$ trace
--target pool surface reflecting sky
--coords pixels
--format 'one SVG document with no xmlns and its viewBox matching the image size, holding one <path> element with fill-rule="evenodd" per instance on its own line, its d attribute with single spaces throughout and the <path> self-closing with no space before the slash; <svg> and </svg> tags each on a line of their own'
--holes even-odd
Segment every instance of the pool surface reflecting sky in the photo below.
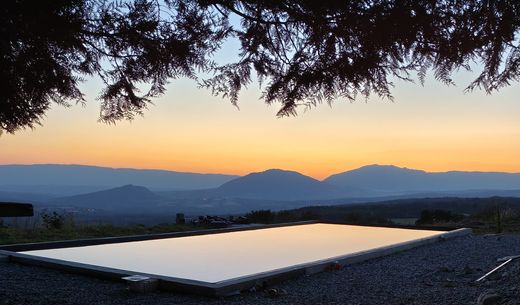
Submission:
<svg viewBox="0 0 520 305">
<path fill-rule="evenodd" d="M 308 224 L 235 232 L 131 242 L 47 250 L 26 251 L 21 253 L 43 257 L 130 271 L 174 277 L 213 283 L 301 264 L 327 259 L 385 246 L 438 235 L 445 232 L 434 231 L 327 224 Z"/>
</svg>

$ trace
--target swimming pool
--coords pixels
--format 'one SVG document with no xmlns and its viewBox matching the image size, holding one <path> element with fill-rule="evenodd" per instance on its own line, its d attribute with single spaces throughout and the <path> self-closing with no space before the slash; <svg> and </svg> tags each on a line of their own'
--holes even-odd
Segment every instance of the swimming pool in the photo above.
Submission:
<svg viewBox="0 0 520 305">
<path fill-rule="evenodd" d="M 30 261 L 46 265 L 55 265 L 82 269 L 86 271 L 115 273 L 117 276 L 139 274 L 159 279 L 165 289 L 171 287 L 175 290 L 179 290 L 177 286 L 194 286 L 187 292 L 199 291 L 204 294 L 212 294 L 221 295 L 243 290 L 268 280 L 318 272 L 333 264 L 343 265 L 404 250 L 441 239 L 469 233 L 467 229 L 452 231 L 438 231 L 380 227 L 359 226 L 325 223 L 309 223 L 303 224 L 225 231 L 215 234 L 193 235 L 92 245 L 45 249 L 32 249 L 16 252 L 17 257 L 25 262 Z"/>
</svg>

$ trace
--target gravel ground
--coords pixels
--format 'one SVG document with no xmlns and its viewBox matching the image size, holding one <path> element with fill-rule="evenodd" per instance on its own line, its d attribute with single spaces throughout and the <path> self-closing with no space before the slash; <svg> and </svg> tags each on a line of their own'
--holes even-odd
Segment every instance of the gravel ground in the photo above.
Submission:
<svg viewBox="0 0 520 305">
<path fill-rule="evenodd" d="M 124 284 L 105 281 L 83 276 L 0 261 L 0 304 L 46 304 L 105 304 L 109 305 L 124 304 L 314 304 L 398 305 L 427 304 L 477 304 L 477 299 L 487 294 L 488 300 L 481 304 L 520 304 L 520 260 L 514 261 L 488 280 L 478 284 L 473 283 L 476 279 L 497 265 L 496 260 L 501 257 L 520 254 L 520 235 L 501 235 L 497 236 L 474 236 L 462 237 L 345 267 L 341 270 L 329 271 L 284 282 L 263 291 L 251 292 L 224 298 L 212 298 L 161 292 L 146 294 L 138 294 L 127 291 Z"/>
</svg>

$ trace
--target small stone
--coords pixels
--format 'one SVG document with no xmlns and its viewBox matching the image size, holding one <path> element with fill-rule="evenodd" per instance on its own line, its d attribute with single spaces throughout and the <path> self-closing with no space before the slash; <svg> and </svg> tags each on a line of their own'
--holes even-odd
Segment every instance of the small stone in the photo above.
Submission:
<svg viewBox="0 0 520 305">
<path fill-rule="evenodd" d="M 126 281 L 129 290 L 133 292 L 143 293 L 147 293 L 152 292 L 156 290 L 158 286 L 158 280 L 156 279 L 150 278 L 146 276 L 138 275 L 131 275 L 133 276 L 128 276 L 121 278 Z"/>
<path fill-rule="evenodd" d="M 281 289 L 272 288 L 267 290 L 266 291 L 266 295 L 271 298 L 274 298 L 282 296 L 287 294 L 287 291 L 283 289 Z"/>
<path fill-rule="evenodd" d="M 477 300 L 477 305 L 490 305 L 499 304 L 499 303 L 501 300 L 501 296 L 495 293 L 483 292 L 485 293 L 480 294 Z"/>
<path fill-rule="evenodd" d="M 334 262 L 327 266 L 326 270 L 330 271 L 341 270 L 342 266 L 339 262 L 335 261 L 337 262 Z"/>
</svg>

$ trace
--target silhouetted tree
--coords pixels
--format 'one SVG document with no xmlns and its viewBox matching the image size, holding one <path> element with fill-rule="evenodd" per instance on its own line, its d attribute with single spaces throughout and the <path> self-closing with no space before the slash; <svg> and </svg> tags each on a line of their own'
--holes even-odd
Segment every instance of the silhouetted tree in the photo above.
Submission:
<svg viewBox="0 0 520 305">
<path fill-rule="evenodd" d="M 50 229 L 57 230 L 62 229 L 65 223 L 65 216 L 61 215 L 56 212 L 52 212 L 52 214 L 46 213 L 46 212 L 41 215 L 41 217 L 45 228 Z"/>
<path fill-rule="evenodd" d="M 0 73 L 0 129 L 12 132 L 21 127 L 31 127 L 38 122 L 53 103 L 66 105 L 72 100 L 83 102 L 83 95 L 77 87 L 83 76 L 97 75 L 105 82 L 99 97 L 101 103 L 101 120 L 111 122 L 124 118 L 130 119 L 145 108 L 150 99 L 163 93 L 168 80 L 182 76 L 194 78 L 197 70 L 209 70 L 209 55 L 217 49 L 229 30 L 226 19 L 200 7 L 195 1 L 155 1 L 141 0 L 119 1 L 54 0 L 50 1 L 10 0 L 0 5 L 0 32 L 1 40 Z M 145 92 L 140 95 L 143 85 L 148 85 Z"/>
<path fill-rule="evenodd" d="M 428 70 L 432 70 L 436 78 L 448 84 L 452 83 L 451 75 L 458 69 L 468 69 L 473 62 L 481 63 L 483 68 L 466 90 L 478 88 L 491 92 L 518 80 L 520 71 L 520 53 L 518 35 L 520 24 L 520 1 L 405 0 L 299 1 L 165 0 L 58 0 L 48 1 L 8 0 L 0 8 L 0 33 L 2 38 L 0 49 L 0 129 L 10 132 L 37 124 L 52 103 L 67 105 L 71 101 L 84 101 L 78 85 L 82 78 L 97 75 L 105 82 L 100 94 L 102 121 L 110 122 L 142 113 L 152 98 L 162 94 L 168 81 L 180 77 L 196 78 L 198 70 L 215 74 L 208 79 L 198 79 L 201 86 L 211 89 L 214 94 L 229 97 L 233 104 L 237 104 L 240 90 L 257 78 L 263 85 L 263 100 L 268 103 L 281 103 L 280 116 L 295 115 L 298 105 L 310 106 L 344 97 L 353 100 L 359 95 L 367 97 L 372 93 L 391 99 L 392 78 L 411 80 L 416 76 L 423 83 Z M 212 61 L 212 56 L 230 36 L 240 40 L 239 60 L 222 65 Z M 238 18 L 239 24 L 229 24 L 230 17 Z"/>
</svg>

